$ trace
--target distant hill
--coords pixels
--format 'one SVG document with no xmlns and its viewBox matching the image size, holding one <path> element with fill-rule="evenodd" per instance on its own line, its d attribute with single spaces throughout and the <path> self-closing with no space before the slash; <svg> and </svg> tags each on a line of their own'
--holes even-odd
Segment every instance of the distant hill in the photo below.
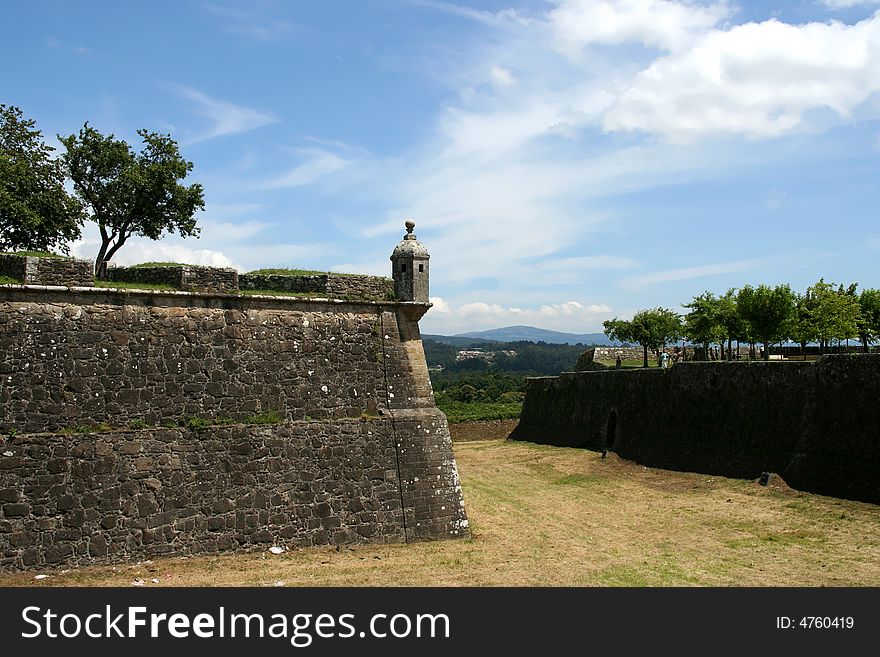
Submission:
<svg viewBox="0 0 880 657">
<path fill-rule="evenodd" d="M 554 344 L 614 345 L 619 343 L 608 339 L 604 333 L 575 334 L 556 331 L 527 326 L 514 326 L 482 331 L 464 333 L 449 337 L 445 336 L 424 336 L 424 337 L 451 344 L 463 346 L 469 346 L 464 340 L 481 341 L 514 342 L 519 341 L 542 342 Z M 462 340 L 462 342 L 452 342 L 452 340 Z"/>
</svg>

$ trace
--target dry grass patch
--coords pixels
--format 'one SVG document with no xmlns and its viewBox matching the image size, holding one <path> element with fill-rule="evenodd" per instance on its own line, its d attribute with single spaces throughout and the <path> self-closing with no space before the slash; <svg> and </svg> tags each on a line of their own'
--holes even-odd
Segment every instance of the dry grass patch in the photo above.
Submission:
<svg viewBox="0 0 880 657">
<path fill-rule="evenodd" d="M 148 586 L 269 586 L 280 580 L 286 585 L 348 586 L 405 585 L 478 586 L 513 585 L 636 585 L 640 586 L 737 585 L 777 586 L 880 585 L 880 507 L 793 491 L 778 479 L 765 488 L 755 482 L 646 468 L 610 455 L 603 460 L 597 452 L 499 440 L 456 442 L 455 447 L 473 538 L 418 544 L 292 550 L 277 556 L 266 553 L 160 559 L 147 563 L 72 569 L 35 582 L 35 572 L 0 575 L 0 585 L 51 585 L 126 586 L 139 577 Z"/>
</svg>

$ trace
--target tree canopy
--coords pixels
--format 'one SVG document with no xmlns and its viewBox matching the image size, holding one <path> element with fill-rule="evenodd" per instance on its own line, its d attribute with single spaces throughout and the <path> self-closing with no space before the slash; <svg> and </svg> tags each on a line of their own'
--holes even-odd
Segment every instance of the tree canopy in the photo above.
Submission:
<svg viewBox="0 0 880 657">
<path fill-rule="evenodd" d="M 737 296 L 737 305 L 740 317 L 746 322 L 749 328 L 749 333 L 764 343 L 764 358 L 769 360 L 769 346 L 774 342 L 785 340 L 789 335 L 795 312 L 795 295 L 788 284 L 776 286 L 772 288 L 766 285 L 760 285 L 756 288 L 747 285 L 740 290 Z"/>
<path fill-rule="evenodd" d="M 197 183 L 187 186 L 180 183 L 192 169 L 193 164 L 182 158 L 177 144 L 169 135 L 143 130 L 137 131 L 143 142 L 142 152 L 136 153 L 124 140 L 118 140 L 112 135 L 105 136 L 87 124 L 77 134 L 59 138 L 66 149 L 62 159 L 74 184 L 75 192 L 89 210 L 92 218 L 99 226 L 102 242 L 95 261 L 95 273 L 100 275 L 103 267 L 133 234 L 157 240 L 165 233 L 177 232 L 183 237 L 199 235 L 195 213 L 204 208 L 203 187 Z"/>
<path fill-rule="evenodd" d="M 857 337 L 861 317 L 859 299 L 855 292 L 857 284 L 853 284 L 845 289 L 843 285 L 837 286 L 821 279 L 807 290 L 812 299 L 811 313 L 812 317 L 811 324 L 815 332 L 814 339 L 818 340 L 821 345 L 828 345 L 833 339 L 842 340 Z"/>
<path fill-rule="evenodd" d="M 648 349 L 658 351 L 668 344 L 675 341 L 683 335 L 683 329 L 681 317 L 671 309 L 659 308 L 638 311 L 630 321 L 614 319 L 605 321 L 603 325 L 605 334 L 610 338 L 624 342 L 634 342 L 640 344 L 643 348 L 643 366 L 648 367 Z"/>
<path fill-rule="evenodd" d="M 712 343 L 723 343 L 727 335 L 726 327 L 722 322 L 722 309 L 720 301 L 715 295 L 707 291 L 683 306 L 692 310 L 684 318 L 684 333 L 691 342 L 701 344 L 707 348 Z"/>
<path fill-rule="evenodd" d="M 0 250 L 24 250 L 45 251 L 56 249 L 66 253 L 68 249 L 67 243 L 78 238 L 84 213 L 80 202 L 68 194 L 64 187 L 65 176 L 62 162 L 51 155 L 55 149 L 45 143 L 33 119 L 25 119 L 21 110 L 13 106 L 0 105 Z"/>
<path fill-rule="evenodd" d="M 863 344 L 863 348 L 867 351 L 870 343 L 880 337 L 880 290 L 874 289 L 864 289 L 858 297 L 860 309 L 860 319 L 858 323 L 859 336 Z"/>
</svg>

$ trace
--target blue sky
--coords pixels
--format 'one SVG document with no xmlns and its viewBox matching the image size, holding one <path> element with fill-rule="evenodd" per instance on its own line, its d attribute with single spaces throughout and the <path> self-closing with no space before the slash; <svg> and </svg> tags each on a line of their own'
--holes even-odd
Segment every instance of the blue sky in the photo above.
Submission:
<svg viewBox="0 0 880 657">
<path fill-rule="evenodd" d="M 120 250 L 114 261 L 177 260 L 250 269 L 285 266 L 389 275 L 389 256 L 409 217 L 432 254 L 431 294 L 436 305 L 422 321 L 423 331 L 449 333 L 522 323 L 578 333 L 600 330 L 602 320 L 658 305 L 677 309 L 696 294 L 750 284 L 787 282 L 800 290 L 820 278 L 880 288 L 880 228 L 877 218 L 880 159 L 880 12 L 880 0 L 731 1 L 617 0 L 506 0 L 445 2 L 437 0 L 241 1 L 202 0 L 190 2 L 7 2 L 0 28 L 0 102 L 20 106 L 48 137 L 76 132 L 84 122 L 136 144 L 138 127 L 172 133 L 207 192 L 201 239 L 134 240 Z M 97 250 L 97 232 L 91 223 L 72 252 L 91 259 Z"/>
</svg>

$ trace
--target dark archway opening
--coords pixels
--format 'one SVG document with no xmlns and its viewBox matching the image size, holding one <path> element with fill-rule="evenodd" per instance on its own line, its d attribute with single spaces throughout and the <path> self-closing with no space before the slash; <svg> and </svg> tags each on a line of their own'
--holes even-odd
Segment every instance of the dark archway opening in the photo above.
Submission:
<svg viewBox="0 0 880 657">
<path fill-rule="evenodd" d="M 610 450 L 614 448 L 616 442 L 618 418 L 616 410 L 612 410 L 609 415 L 606 425 L 605 440 L 604 445 L 605 449 Z"/>
</svg>

